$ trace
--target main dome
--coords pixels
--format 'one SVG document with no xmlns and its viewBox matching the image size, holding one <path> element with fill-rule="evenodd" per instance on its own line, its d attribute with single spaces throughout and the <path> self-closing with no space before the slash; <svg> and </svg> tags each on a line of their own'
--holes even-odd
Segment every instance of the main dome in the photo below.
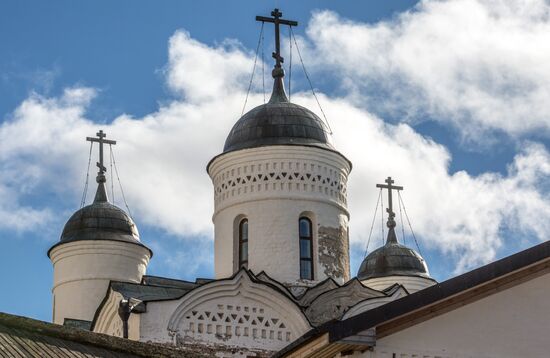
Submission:
<svg viewBox="0 0 550 358">
<path fill-rule="evenodd" d="M 285 93 L 282 77 L 274 77 L 274 86 L 272 95 L 269 102 L 254 108 L 242 116 L 232 128 L 225 142 L 224 153 L 237 150 L 272 145 L 299 145 L 314 146 L 334 150 L 331 140 L 331 136 L 326 126 L 318 116 L 306 108 L 290 102 Z"/>
</svg>

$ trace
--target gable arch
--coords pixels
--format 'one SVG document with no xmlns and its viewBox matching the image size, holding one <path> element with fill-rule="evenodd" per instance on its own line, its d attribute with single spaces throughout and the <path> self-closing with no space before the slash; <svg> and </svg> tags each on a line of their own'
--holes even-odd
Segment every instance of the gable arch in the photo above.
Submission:
<svg viewBox="0 0 550 358">
<path fill-rule="evenodd" d="M 234 277 L 209 283 L 197 288 L 181 298 L 179 303 L 169 320 L 167 329 L 176 335 L 176 340 L 182 343 L 195 342 L 199 341 L 228 346 L 236 346 L 269 350 L 277 350 L 282 348 L 311 329 L 309 322 L 296 303 L 275 288 L 252 279 L 246 270 L 240 270 Z"/>
</svg>

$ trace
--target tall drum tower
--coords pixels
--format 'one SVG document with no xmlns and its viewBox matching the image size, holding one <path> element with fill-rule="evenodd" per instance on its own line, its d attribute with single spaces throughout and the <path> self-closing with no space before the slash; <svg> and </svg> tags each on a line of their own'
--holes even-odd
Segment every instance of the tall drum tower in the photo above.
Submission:
<svg viewBox="0 0 550 358">
<path fill-rule="evenodd" d="M 110 281 L 120 281 L 140 283 L 153 252 L 140 241 L 138 230 L 132 219 L 123 210 L 109 202 L 105 186 L 106 180 L 106 169 L 103 163 L 103 144 L 116 144 L 115 141 L 107 140 L 104 131 L 99 131 L 96 138 L 87 138 L 88 141 L 99 142 L 99 160 L 97 164 L 99 171 L 96 179 L 98 186 L 93 202 L 75 212 L 66 223 L 59 241 L 49 249 L 48 255 L 53 265 L 54 273 L 52 293 L 53 293 L 53 323 L 62 324 L 68 319 L 92 322 L 95 313 L 107 291 Z"/>
<path fill-rule="evenodd" d="M 349 279 L 349 255 L 347 195 L 347 180 L 352 167 L 350 161 L 335 149 L 331 141 L 331 134 L 320 118 L 308 109 L 289 101 L 284 88 L 284 72 L 280 52 L 279 25 L 297 26 L 297 22 L 281 19 L 282 14 L 276 8 L 269 17 L 257 17 L 258 21 L 274 23 L 276 50 L 273 54 L 275 64 L 272 74 L 274 80 L 273 89 L 269 102 L 254 108 L 242 116 L 233 127 L 226 140 L 223 153 L 213 158 L 207 166 L 214 188 L 215 211 L 213 217 L 215 228 L 215 278 L 229 277 L 243 266 L 257 273 L 263 271 L 275 279 L 291 287 L 311 285 L 329 277 L 342 284 Z"/>
</svg>

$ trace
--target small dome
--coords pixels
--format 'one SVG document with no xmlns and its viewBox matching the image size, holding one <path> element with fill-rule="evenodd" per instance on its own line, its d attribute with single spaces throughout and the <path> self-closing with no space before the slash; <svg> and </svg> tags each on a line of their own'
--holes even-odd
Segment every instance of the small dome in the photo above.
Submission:
<svg viewBox="0 0 550 358">
<path fill-rule="evenodd" d="M 272 145 L 298 145 L 315 146 L 334 150 L 329 132 L 326 126 L 318 116 L 306 108 L 296 104 L 290 103 L 285 93 L 282 78 L 282 71 L 274 79 L 274 86 L 272 95 L 269 102 L 254 108 L 242 116 L 232 128 L 225 142 L 224 153 L 236 150 Z"/>
<path fill-rule="evenodd" d="M 84 240 L 112 240 L 139 243 L 139 234 L 136 226 L 133 221 L 123 210 L 108 202 L 94 202 L 93 204 L 83 207 L 72 215 L 66 224 L 63 230 L 60 241 L 65 242 Z"/>
<path fill-rule="evenodd" d="M 389 239 L 385 245 L 370 253 L 363 261 L 359 269 L 357 276 L 359 280 L 364 280 L 372 278 L 391 276 L 416 276 L 430 278 L 427 266 L 423 259 L 416 251 Z"/>
<path fill-rule="evenodd" d="M 136 244 L 147 248 L 152 254 L 151 250 L 141 243 L 139 237 L 139 233 L 135 224 L 128 214 L 118 207 L 108 202 L 105 189 L 103 183 L 99 183 L 98 189 L 93 203 L 82 208 L 75 212 L 69 219 L 65 225 L 59 242 L 49 249 L 49 253 L 55 247 L 61 244 L 71 242 L 87 240 L 98 240 L 121 241 Z"/>
</svg>

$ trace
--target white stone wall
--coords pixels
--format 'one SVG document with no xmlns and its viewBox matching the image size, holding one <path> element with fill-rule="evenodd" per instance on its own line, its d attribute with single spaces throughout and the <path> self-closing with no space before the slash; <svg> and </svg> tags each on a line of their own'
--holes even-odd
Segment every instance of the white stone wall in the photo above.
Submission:
<svg viewBox="0 0 550 358">
<path fill-rule="evenodd" d="M 550 326 L 550 301 L 548 297 L 550 282 L 550 273 L 507 289 L 503 289 L 487 297 L 433 318 L 378 340 L 372 352 L 356 353 L 352 357 L 379 358 L 411 358 L 415 357 L 430 358 L 518 358 L 541 358 L 550 356 L 550 344 L 548 338 Z"/>
<path fill-rule="evenodd" d="M 120 293 L 110 290 L 109 295 L 99 314 L 93 331 L 97 333 L 101 333 L 123 338 L 123 323 L 118 313 L 119 303 L 124 298 Z M 140 321 L 141 315 L 137 313 L 132 313 L 129 318 L 128 323 L 128 338 L 132 340 L 140 340 Z"/>
<path fill-rule="evenodd" d="M 395 284 L 399 284 L 405 287 L 409 293 L 413 293 L 436 284 L 436 280 L 421 277 L 411 276 L 402 276 L 394 275 L 392 276 L 380 277 L 368 279 L 362 281 L 363 284 L 371 288 L 381 291 Z"/>
<path fill-rule="evenodd" d="M 298 220 L 301 215 L 309 217 L 313 223 L 314 281 L 324 280 L 329 275 L 341 284 L 349 279 L 349 251 L 347 235 L 349 215 L 347 209 L 347 180 L 351 169 L 347 160 L 340 154 L 319 148 L 296 146 L 270 146 L 232 152 L 219 156 L 212 161 L 208 169 L 214 185 L 215 211 L 213 217 L 215 228 L 215 278 L 230 277 L 238 268 L 238 246 L 236 238 L 238 233 L 238 219 L 246 217 L 249 223 L 249 269 L 256 273 L 264 271 L 276 280 L 289 284 L 299 282 L 299 253 Z M 337 262 L 331 262 L 331 257 L 338 256 L 336 252 L 346 252 Z M 327 235 L 339 236 L 333 240 L 319 240 Z"/>
<path fill-rule="evenodd" d="M 209 283 L 193 290 L 178 300 L 153 302 L 147 302 L 147 312 L 141 315 L 141 340 L 182 345 L 189 343 L 198 343 L 225 348 L 235 347 L 243 350 L 279 350 L 312 328 L 297 305 L 284 294 L 264 284 L 253 282 L 245 271 L 241 271 L 234 278 Z"/>
<path fill-rule="evenodd" d="M 49 253 L 54 269 L 54 279 L 52 291 L 54 297 L 53 322 L 59 324 L 63 324 L 65 318 L 87 320 L 91 321 L 99 305 L 106 295 L 110 280 L 125 281 L 139 283 L 146 270 L 150 257 L 149 251 L 143 247 L 134 244 L 115 241 L 99 240 L 87 240 L 66 243 L 56 247 Z"/>
</svg>

